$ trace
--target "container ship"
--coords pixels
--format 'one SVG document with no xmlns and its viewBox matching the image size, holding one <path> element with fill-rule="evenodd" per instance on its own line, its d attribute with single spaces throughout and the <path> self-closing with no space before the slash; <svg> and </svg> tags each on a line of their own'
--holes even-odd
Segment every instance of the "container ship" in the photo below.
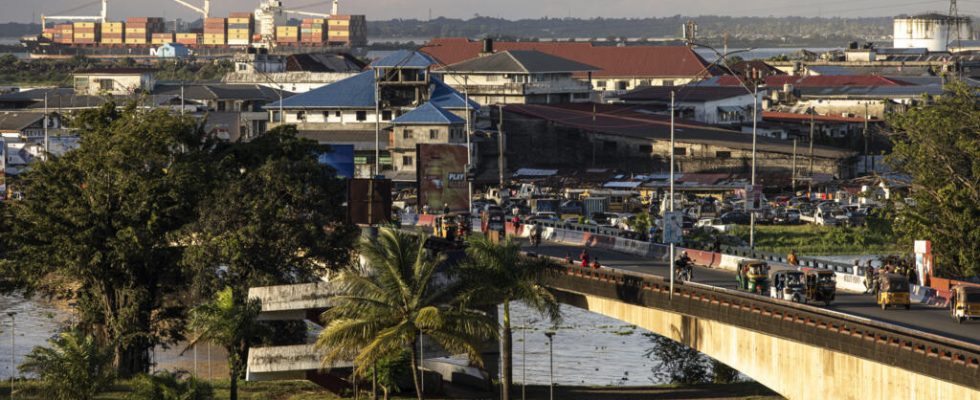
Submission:
<svg viewBox="0 0 980 400">
<path fill-rule="evenodd" d="M 182 32 L 167 27 L 176 27 L 159 17 L 129 17 L 122 21 L 109 21 L 108 16 L 108 0 L 102 0 L 102 10 L 99 16 L 42 16 L 42 30 L 40 34 L 22 38 L 21 43 L 32 58 L 67 58 L 78 56 L 97 58 L 154 57 L 152 50 L 167 45 L 186 47 L 196 58 L 217 58 L 228 57 L 251 48 L 265 48 L 272 52 L 286 54 L 347 50 L 367 45 L 367 23 L 364 15 L 343 15 L 338 12 L 338 0 L 334 1 L 330 14 L 286 9 L 280 0 L 265 0 L 252 12 L 234 12 L 225 17 L 210 17 L 211 0 L 206 0 L 201 8 L 182 0 L 174 1 L 199 13 L 203 19 L 203 28 Z M 289 14 L 303 17 L 298 25 L 289 25 Z M 47 21 L 57 21 L 50 28 Z"/>
</svg>

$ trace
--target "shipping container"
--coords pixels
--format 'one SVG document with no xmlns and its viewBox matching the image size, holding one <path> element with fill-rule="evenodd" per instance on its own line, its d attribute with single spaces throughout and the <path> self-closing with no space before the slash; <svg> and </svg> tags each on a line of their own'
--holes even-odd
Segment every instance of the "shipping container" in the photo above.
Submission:
<svg viewBox="0 0 980 400">
<path fill-rule="evenodd" d="M 596 213 L 604 213 L 608 210 L 609 204 L 609 199 L 605 197 L 590 197 L 583 200 L 586 216 L 590 216 Z"/>
</svg>

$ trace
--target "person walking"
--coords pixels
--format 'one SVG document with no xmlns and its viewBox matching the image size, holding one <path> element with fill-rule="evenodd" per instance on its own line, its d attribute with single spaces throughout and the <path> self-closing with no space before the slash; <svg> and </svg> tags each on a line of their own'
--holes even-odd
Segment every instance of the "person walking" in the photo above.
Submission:
<svg viewBox="0 0 980 400">
<path fill-rule="evenodd" d="M 792 250 L 791 251 L 787 257 L 787 263 L 793 266 L 799 266 L 799 261 L 795 251 L 795 250 L 796 249 Z"/>
<path fill-rule="evenodd" d="M 590 266 L 589 261 L 589 255 L 587 251 L 588 250 L 583 249 L 580 255 L 581 266 L 584 268 L 588 268 Z"/>
<path fill-rule="evenodd" d="M 601 268 L 601 265 L 597 257 L 593 260 L 592 264 L 592 268 L 597 270 Z"/>
</svg>

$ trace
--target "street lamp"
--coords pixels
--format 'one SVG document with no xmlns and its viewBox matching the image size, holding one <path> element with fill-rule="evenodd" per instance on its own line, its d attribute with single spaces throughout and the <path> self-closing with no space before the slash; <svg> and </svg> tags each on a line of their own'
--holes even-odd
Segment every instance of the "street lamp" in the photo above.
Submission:
<svg viewBox="0 0 980 400">
<path fill-rule="evenodd" d="M 551 331 L 546 331 L 545 334 L 549 341 L 549 396 L 549 400 L 554 400 L 554 385 L 553 362 L 553 338 L 557 332 Z"/>
<path fill-rule="evenodd" d="M 16 331 L 15 324 L 15 317 L 17 313 L 13 311 L 6 312 L 11 319 L 11 350 L 10 367 L 11 371 L 10 380 L 10 396 L 11 400 L 13 400 L 14 396 L 14 388 L 15 366 L 15 335 Z"/>
</svg>

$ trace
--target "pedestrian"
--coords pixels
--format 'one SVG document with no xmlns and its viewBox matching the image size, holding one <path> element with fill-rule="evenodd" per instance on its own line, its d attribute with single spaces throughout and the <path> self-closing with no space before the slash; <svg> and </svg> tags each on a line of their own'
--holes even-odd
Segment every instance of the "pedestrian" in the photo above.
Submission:
<svg viewBox="0 0 980 400">
<path fill-rule="evenodd" d="M 597 269 L 597 270 L 601 268 L 601 265 L 597 257 L 593 260 L 592 267 L 593 269 Z"/>
<path fill-rule="evenodd" d="M 721 246 L 720 235 L 715 235 L 713 247 L 713 251 L 717 253 L 721 253 Z"/>
<path fill-rule="evenodd" d="M 795 250 L 796 249 L 792 250 L 791 251 L 787 257 L 787 263 L 793 266 L 797 266 L 799 265 L 799 261 L 795 251 Z"/>
<path fill-rule="evenodd" d="M 443 212 L 444 215 L 448 215 L 450 212 L 450 208 L 448 204 L 449 203 L 444 203 Z"/>
<path fill-rule="evenodd" d="M 866 293 L 870 293 L 874 291 L 875 285 L 874 286 L 875 280 L 875 269 L 869 262 L 865 269 L 865 279 Z"/>
<path fill-rule="evenodd" d="M 572 258 L 570 254 L 566 252 L 565 259 L 566 263 L 570 265 L 573 265 L 574 263 Z"/>
<path fill-rule="evenodd" d="M 589 255 L 587 251 L 588 250 L 583 249 L 580 255 L 581 266 L 584 268 L 588 268 L 590 266 L 589 261 Z"/>
</svg>

